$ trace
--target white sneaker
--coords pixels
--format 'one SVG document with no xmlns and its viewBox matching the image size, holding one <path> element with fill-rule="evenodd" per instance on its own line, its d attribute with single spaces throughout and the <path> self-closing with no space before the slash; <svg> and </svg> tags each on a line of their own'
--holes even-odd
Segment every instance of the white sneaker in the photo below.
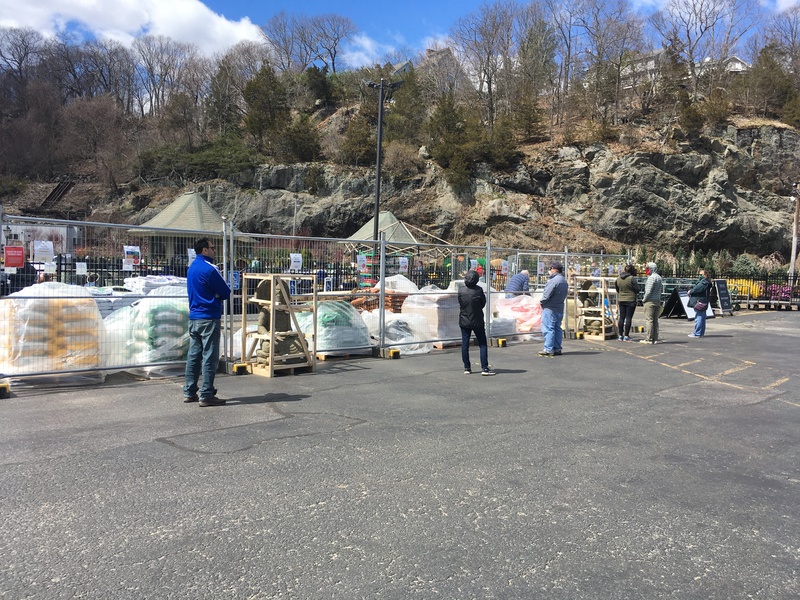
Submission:
<svg viewBox="0 0 800 600">
<path fill-rule="evenodd" d="M 702 336 L 698 336 L 694 334 L 690 334 L 686 337 L 693 338 L 698 338 Z"/>
</svg>

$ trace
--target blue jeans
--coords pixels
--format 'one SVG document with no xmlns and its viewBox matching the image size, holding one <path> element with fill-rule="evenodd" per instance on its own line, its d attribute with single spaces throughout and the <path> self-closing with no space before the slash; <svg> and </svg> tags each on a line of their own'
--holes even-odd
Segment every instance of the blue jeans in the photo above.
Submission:
<svg viewBox="0 0 800 600">
<path fill-rule="evenodd" d="M 706 327 L 707 316 L 706 311 L 702 311 L 702 313 L 696 310 L 695 314 L 694 329 L 694 335 L 700 337 L 704 336 Z"/>
<path fill-rule="evenodd" d="M 461 327 L 462 337 L 462 344 L 461 348 L 462 360 L 465 370 L 471 370 L 471 364 L 469 356 L 469 345 L 471 334 L 474 331 L 479 348 L 481 367 L 482 371 L 489 371 L 487 340 L 484 327 L 474 329 Z"/>
<path fill-rule="evenodd" d="M 550 353 L 562 351 L 562 345 L 563 333 L 561 324 L 563 317 L 563 311 L 556 312 L 554 309 L 547 308 L 543 308 L 542 313 L 541 329 L 544 336 L 544 351 Z"/>
<path fill-rule="evenodd" d="M 201 399 L 215 396 L 216 390 L 214 386 L 215 377 L 219 362 L 220 336 L 220 319 L 199 319 L 189 321 L 189 338 L 190 342 L 186 365 L 185 380 L 183 391 L 185 397 L 191 397 L 198 393 L 198 380 L 202 374 L 202 385 L 199 389 L 199 395 Z"/>
</svg>

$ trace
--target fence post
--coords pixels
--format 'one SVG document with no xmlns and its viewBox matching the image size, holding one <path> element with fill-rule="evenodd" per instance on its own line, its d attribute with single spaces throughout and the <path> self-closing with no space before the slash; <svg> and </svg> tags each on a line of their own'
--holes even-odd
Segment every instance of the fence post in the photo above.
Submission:
<svg viewBox="0 0 800 600">
<path fill-rule="evenodd" d="M 490 239 L 486 238 L 486 252 L 485 256 L 486 266 L 484 271 L 486 275 L 487 294 L 486 309 L 486 332 L 490 337 L 491 331 L 491 319 L 492 315 L 491 306 L 491 244 Z"/>
<path fill-rule="evenodd" d="M 386 249 L 386 239 L 385 232 L 380 232 L 380 258 L 379 281 L 379 304 L 378 308 L 379 322 L 379 355 L 383 356 L 384 345 L 385 341 L 385 326 L 386 322 L 385 315 L 385 299 Z"/>
<path fill-rule="evenodd" d="M 226 361 L 230 361 L 231 357 L 230 350 L 232 346 L 232 334 L 231 329 L 232 319 L 233 293 L 226 302 L 227 307 L 223 312 L 223 331 L 227 333 L 224 336 L 224 354 Z M 223 255 L 222 259 L 223 271 L 223 277 L 230 285 L 230 280 L 228 276 L 229 269 L 228 264 L 229 256 L 227 240 L 227 230 L 228 224 L 226 216 L 222 216 L 222 245 Z"/>
</svg>

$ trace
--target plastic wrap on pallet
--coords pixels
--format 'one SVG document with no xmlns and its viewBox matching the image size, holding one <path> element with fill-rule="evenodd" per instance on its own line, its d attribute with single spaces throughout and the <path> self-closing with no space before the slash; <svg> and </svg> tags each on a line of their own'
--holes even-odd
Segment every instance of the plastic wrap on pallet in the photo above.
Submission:
<svg viewBox="0 0 800 600">
<path fill-rule="evenodd" d="M 319 303 L 317 310 L 317 336 L 315 352 L 321 352 L 344 351 L 350 349 L 362 349 L 371 346 L 369 331 L 360 314 L 352 305 L 344 301 L 330 301 Z M 297 313 L 297 318 L 301 331 L 309 338 L 313 333 L 313 313 Z"/>
<path fill-rule="evenodd" d="M 403 275 L 400 274 L 392 276 L 386 278 L 385 286 L 386 290 L 392 290 L 411 294 L 419 291 L 418 286 L 412 281 Z M 378 292 L 380 289 L 380 282 L 372 288 L 372 292 Z"/>
<path fill-rule="evenodd" d="M 0 372 L 9 375 L 24 375 L 55 371 L 83 370 L 101 367 L 102 358 L 101 349 L 104 342 L 105 330 L 98 308 L 91 295 L 83 287 L 53 282 L 46 282 L 27 287 L 4 298 L 0 304 Z M 103 375 L 98 373 L 91 378 L 102 380 Z M 87 376 L 83 374 L 78 377 L 84 381 Z M 62 377 L 60 382 L 69 382 Z"/>
<path fill-rule="evenodd" d="M 145 276 L 125 278 L 123 282 L 125 288 L 139 295 L 148 295 L 162 287 L 186 287 L 187 283 L 186 278 L 174 276 L 156 275 L 149 275 Z"/>
<path fill-rule="evenodd" d="M 434 285 L 422 287 L 419 293 L 411 295 L 406 299 L 403 305 L 403 314 L 412 315 L 424 319 L 425 327 L 425 335 L 420 339 L 433 340 L 441 340 L 462 337 L 458 323 L 460 309 L 456 292 L 443 290 Z"/>
<path fill-rule="evenodd" d="M 392 313 L 384 310 L 385 318 L 385 344 L 389 347 L 394 347 L 398 349 L 401 355 L 410 355 L 431 353 L 434 344 L 422 340 L 429 340 L 429 326 L 426 319 L 418 315 L 403 313 Z M 360 316 L 366 324 L 372 337 L 378 339 L 379 335 L 380 315 L 378 310 L 363 312 Z"/>
<path fill-rule="evenodd" d="M 187 288 L 179 286 L 162 286 L 151 291 L 149 295 L 136 303 L 132 335 L 132 354 L 134 363 L 139 364 L 185 360 L 188 352 L 188 331 L 189 309 Z"/>
<path fill-rule="evenodd" d="M 492 318 L 490 326 L 490 337 L 498 337 L 508 335 L 514 335 L 518 333 L 516 318 Z"/>
<path fill-rule="evenodd" d="M 500 298 L 494 299 L 493 309 L 499 318 L 515 319 L 517 325 L 518 332 L 528 332 L 540 329 L 542 312 L 541 305 L 539 301 L 530 296 L 525 295 L 521 295 L 510 298 Z"/>
</svg>

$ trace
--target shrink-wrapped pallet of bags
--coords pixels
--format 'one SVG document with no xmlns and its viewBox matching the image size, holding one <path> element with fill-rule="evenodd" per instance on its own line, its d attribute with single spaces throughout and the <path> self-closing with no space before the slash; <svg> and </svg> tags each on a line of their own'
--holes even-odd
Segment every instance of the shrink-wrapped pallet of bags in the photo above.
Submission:
<svg viewBox="0 0 800 600">
<path fill-rule="evenodd" d="M 132 332 L 132 341 L 131 356 L 134 364 L 145 364 L 186 360 L 189 342 L 188 335 L 189 309 L 187 288 L 183 286 L 162 286 L 155 289 L 135 304 Z"/>
<path fill-rule="evenodd" d="M 54 282 L 46 282 L 27 287 L 5 298 L 0 302 L 0 353 L 0 372 L 6 375 L 39 374 L 62 371 L 94 369 L 102 366 L 102 346 L 104 335 L 104 325 L 98 309 L 90 293 L 81 287 Z"/>
<path fill-rule="evenodd" d="M 360 350 L 371 348 L 371 341 L 367 326 L 356 308 L 344 301 L 329 301 L 318 304 L 316 315 L 317 323 L 317 336 L 314 351 L 319 352 L 343 352 L 349 350 Z M 304 335 L 308 338 L 312 337 L 314 313 L 297 313 L 298 323 Z"/>
<path fill-rule="evenodd" d="M 434 285 L 422 287 L 417 294 L 410 294 L 403 304 L 403 314 L 416 315 L 424 319 L 427 324 L 427 331 L 424 339 L 433 340 L 444 340 L 454 338 L 460 339 L 461 333 L 459 326 L 459 304 L 456 290 L 444 290 Z"/>
<path fill-rule="evenodd" d="M 133 334 L 136 314 L 136 306 L 124 306 L 105 316 L 104 321 L 106 331 L 105 342 L 103 349 L 103 366 L 108 367 L 121 367 L 134 364 L 134 338 Z"/>
</svg>

